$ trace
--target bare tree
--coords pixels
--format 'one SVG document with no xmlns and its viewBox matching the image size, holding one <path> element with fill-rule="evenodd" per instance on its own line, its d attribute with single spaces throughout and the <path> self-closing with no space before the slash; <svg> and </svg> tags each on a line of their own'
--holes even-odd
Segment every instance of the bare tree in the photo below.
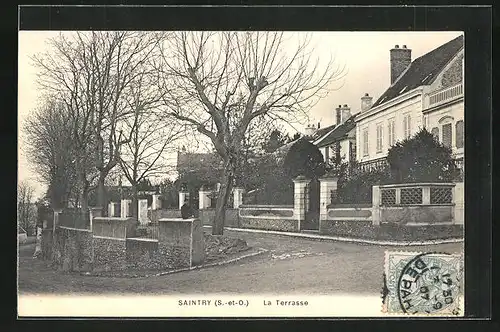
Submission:
<svg viewBox="0 0 500 332">
<path fill-rule="evenodd" d="M 161 122 L 158 111 L 158 103 L 161 99 L 158 95 L 158 89 L 150 89 L 153 84 L 150 80 L 151 76 L 143 73 L 127 88 L 127 102 L 133 113 L 125 118 L 120 129 L 129 139 L 121 146 L 119 162 L 123 173 L 132 187 L 132 215 L 137 218 L 137 186 L 145 179 L 167 173 L 168 167 L 165 162 L 165 156 L 174 152 L 176 148 L 173 144 L 180 138 L 183 132 L 182 127 L 173 122 Z"/>
<path fill-rule="evenodd" d="M 17 219 L 19 226 L 23 227 L 27 232 L 32 231 L 35 225 L 36 221 L 36 210 L 34 204 L 34 188 L 28 181 L 23 181 L 18 184 L 17 193 Z"/>
<path fill-rule="evenodd" d="M 40 69 L 38 81 L 43 88 L 60 96 L 69 109 L 78 128 L 75 140 L 79 150 L 78 161 L 91 160 L 98 173 L 98 203 L 106 210 L 105 180 L 110 171 L 119 163 L 119 147 L 129 141 L 131 137 L 125 138 L 119 130 L 120 123 L 131 111 L 124 98 L 124 90 L 135 80 L 136 76 L 144 70 L 144 66 L 156 47 L 157 39 L 155 33 L 121 31 L 117 32 L 77 32 L 68 37 L 62 34 L 50 41 L 51 51 L 33 57 L 36 66 Z M 88 180 L 81 174 L 82 187 L 88 187 Z M 91 141 L 92 151 L 84 149 Z"/>
<path fill-rule="evenodd" d="M 309 46 L 309 37 L 303 40 L 293 39 L 286 40 L 284 32 L 178 32 L 170 35 L 161 46 L 162 62 L 158 64 L 159 85 L 163 92 L 165 105 L 168 109 L 168 115 L 193 126 L 201 133 L 210 139 L 215 149 L 224 161 L 224 172 L 217 201 L 212 234 L 223 234 L 226 205 L 232 189 L 237 158 L 245 135 L 251 122 L 259 118 L 264 117 L 289 122 L 293 122 L 307 115 L 308 110 L 316 103 L 319 98 L 325 96 L 331 82 L 341 77 L 343 71 L 333 67 L 333 59 L 324 66 L 312 57 L 314 49 Z"/>
<path fill-rule="evenodd" d="M 70 125 L 70 117 L 64 106 L 52 99 L 47 99 L 40 107 L 33 111 L 23 124 L 23 131 L 25 138 L 24 151 L 31 165 L 42 181 L 48 185 L 48 191 L 52 206 L 58 208 L 66 206 L 69 199 L 74 193 L 77 186 L 76 171 L 74 160 L 74 153 L 72 141 L 72 129 Z"/>
</svg>

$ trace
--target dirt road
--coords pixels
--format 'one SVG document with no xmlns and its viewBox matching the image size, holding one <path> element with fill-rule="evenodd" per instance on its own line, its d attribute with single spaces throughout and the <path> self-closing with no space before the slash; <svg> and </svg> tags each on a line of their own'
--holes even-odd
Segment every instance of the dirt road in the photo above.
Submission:
<svg viewBox="0 0 500 332">
<path fill-rule="evenodd" d="M 19 290 L 21 294 L 48 293 L 90 293 L 150 294 L 167 295 L 171 294 L 204 293 L 237 294 L 246 293 L 305 294 L 332 294 L 337 293 L 380 294 L 384 261 L 384 251 L 388 249 L 415 251 L 435 251 L 458 253 L 463 251 L 463 243 L 446 244 L 423 247 L 393 247 L 320 241 L 265 234 L 225 231 L 228 235 L 245 239 L 250 246 L 268 249 L 267 253 L 227 265 L 207 268 L 157 277 L 137 278 L 132 279 L 104 277 L 93 277 L 57 272 L 48 267 L 46 262 L 31 259 L 35 245 L 25 245 L 20 248 L 19 267 Z"/>
</svg>

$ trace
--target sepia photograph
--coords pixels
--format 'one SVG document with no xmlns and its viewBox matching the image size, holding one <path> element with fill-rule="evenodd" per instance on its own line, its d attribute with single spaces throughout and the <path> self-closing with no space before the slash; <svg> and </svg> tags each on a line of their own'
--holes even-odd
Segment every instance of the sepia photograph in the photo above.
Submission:
<svg viewBox="0 0 500 332">
<path fill-rule="evenodd" d="M 18 31 L 18 176 L 17 199 L 18 257 L 18 316 L 56 317 L 323 317 L 464 316 L 464 211 L 465 140 L 464 111 L 465 42 L 464 31 L 178 31 L 97 31 Z"/>
</svg>

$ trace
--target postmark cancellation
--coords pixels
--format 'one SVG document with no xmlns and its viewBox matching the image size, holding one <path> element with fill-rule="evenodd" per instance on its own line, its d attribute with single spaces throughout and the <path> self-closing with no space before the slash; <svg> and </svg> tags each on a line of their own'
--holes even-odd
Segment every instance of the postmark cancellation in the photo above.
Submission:
<svg viewBox="0 0 500 332">
<path fill-rule="evenodd" d="M 463 256 L 455 254 L 439 253 L 427 253 L 392 251 L 385 251 L 385 267 L 382 311 L 387 314 L 450 316 L 456 316 L 463 315 L 461 308 L 463 273 Z"/>
</svg>

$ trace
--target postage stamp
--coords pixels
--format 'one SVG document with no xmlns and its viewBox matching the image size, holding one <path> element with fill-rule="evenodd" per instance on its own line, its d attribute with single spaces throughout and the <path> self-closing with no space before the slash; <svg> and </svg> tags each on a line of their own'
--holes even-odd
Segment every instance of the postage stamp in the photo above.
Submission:
<svg viewBox="0 0 500 332">
<path fill-rule="evenodd" d="M 385 269 L 383 295 L 383 312 L 388 314 L 433 315 L 446 316 L 451 315 L 455 316 L 463 314 L 460 309 L 461 289 L 463 274 L 462 256 L 457 254 L 437 253 L 422 253 L 393 251 L 385 251 Z"/>
</svg>

